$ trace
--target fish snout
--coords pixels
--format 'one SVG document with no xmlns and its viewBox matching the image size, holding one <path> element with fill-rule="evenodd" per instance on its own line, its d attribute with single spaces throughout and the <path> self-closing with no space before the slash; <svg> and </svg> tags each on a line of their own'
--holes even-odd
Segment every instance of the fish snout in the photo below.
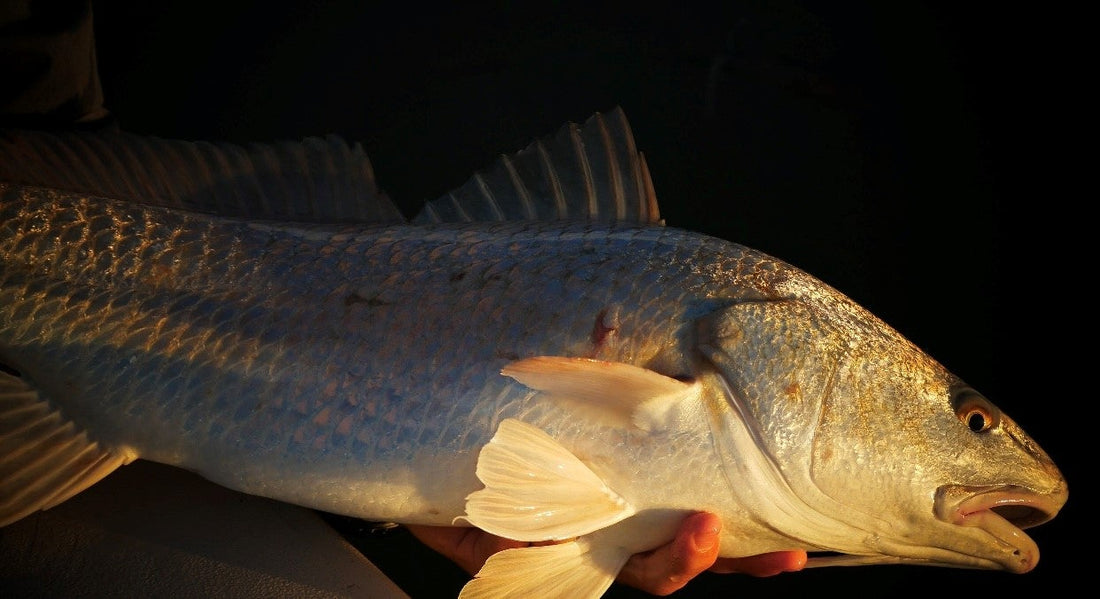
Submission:
<svg viewBox="0 0 1100 599">
<path fill-rule="evenodd" d="M 934 511 L 939 520 L 955 525 L 980 528 L 996 540 L 995 549 L 991 555 L 977 556 L 992 560 L 1006 570 L 1017 573 L 1025 573 L 1033 569 L 1038 563 L 1039 551 L 1035 543 L 1023 530 L 1046 522 L 1054 518 L 1068 498 L 1068 489 L 1063 478 L 1048 492 L 1040 493 L 1015 485 L 986 486 L 946 485 L 939 488 L 935 494 Z"/>
</svg>

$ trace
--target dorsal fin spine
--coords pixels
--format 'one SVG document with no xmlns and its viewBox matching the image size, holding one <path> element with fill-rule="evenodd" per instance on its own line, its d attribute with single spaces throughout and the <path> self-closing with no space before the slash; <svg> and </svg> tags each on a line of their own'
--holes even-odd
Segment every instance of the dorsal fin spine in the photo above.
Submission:
<svg viewBox="0 0 1100 599">
<path fill-rule="evenodd" d="M 474 176 L 480 190 L 493 215 L 495 220 L 504 220 L 504 215 L 500 207 L 496 201 L 493 194 L 487 184 L 483 176 L 479 173 L 475 173 Z"/>
<path fill-rule="evenodd" d="M 639 184 L 639 188 L 644 187 L 645 191 L 640 200 L 645 202 L 643 213 L 647 215 L 649 221 L 663 225 L 664 221 L 661 217 L 655 191 L 643 153 L 638 153 L 639 159 L 640 171 L 637 176 L 640 180 Z"/>
<path fill-rule="evenodd" d="M 507 170 L 510 179 L 520 201 L 523 206 L 524 212 L 528 219 L 536 219 L 537 215 L 528 190 L 524 184 L 516 169 L 514 164 L 510 157 L 503 155 L 500 160 Z"/>
<path fill-rule="evenodd" d="M 551 194 L 554 200 L 558 218 L 564 219 L 569 217 L 567 204 L 562 189 L 560 180 L 554 167 L 548 151 L 542 141 L 538 140 L 535 144 L 543 171 L 549 185 Z"/>
<path fill-rule="evenodd" d="M 472 222 L 473 220 L 453 193 L 450 193 L 449 196 L 456 210 L 460 216 L 460 219 L 464 222 Z"/>
<path fill-rule="evenodd" d="M 423 209 L 421 214 L 431 223 L 441 223 L 442 221 L 432 204 L 426 204 Z"/>
<path fill-rule="evenodd" d="M 615 207 L 616 220 L 624 220 L 626 216 L 626 194 L 623 184 L 623 176 L 618 164 L 618 157 L 612 142 L 611 135 L 603 115 L 598 115 L 597 122 L 599 126 L 598 131 L 604 147 L 608 165 L 611 189 L 611 193 Z"/>
<path fill-rule="evenodd" d="M 590 218 L 599 218 L 599 208 L 595 190 L 593 186 L 593 172 L 585 151 L 584 143 L 580 135 L 579 128 L 576 124 L 571 123 L 568 130 L 570 139 L 574 152 L 577 165 L 583 174 L 584 189 L 587 200 L 587 210 Z"/>
</svg>

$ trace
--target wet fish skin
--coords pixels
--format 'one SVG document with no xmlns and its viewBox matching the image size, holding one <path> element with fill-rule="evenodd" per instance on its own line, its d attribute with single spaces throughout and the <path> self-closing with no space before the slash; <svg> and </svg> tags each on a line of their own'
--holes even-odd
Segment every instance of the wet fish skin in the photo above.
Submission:
<svg viewBox="0 0 1100 599">
<path fill-rule="evenodd" d="M 566 507 L 545 510 L 562 538 L 576 537 L 605 571 L 630 554 L 662 543 L 685 512 L 708 508 L 724 517 L 723 556 L 801 547 L 860 555 L 816 563 L 891 563 L 899 561 L 1028 571 L 1039 557 L 1033 542 L 988 509 L 1000 505 L 1022 505 L 1021 527 L 1052 518 L 1067 498 L 1066 483 L 1049 457 L 1006 416 L 885 324 L 822 282 L 774 258 L 728 242 L 653 224 L 546 221 L 327 226 L 226 218 L 5 183 L 0 200 L 0 361 L 18 371 L 27 386 L 11 394 L 39 394 L 91 439 L 93 448 L 125 461 L 137 456 L 189 468 L 229 487 L 352 516 L 449 525 L 457 516 L 504 536 L 542 540 L 516 519 L 479 509 L 475 498 L 492 474 L 493 448 L 521 452 L 548 432 L 550 456 L 575 455 L 611 493 L 606 512 L 565 517 Z M 472 596 L 517 556 L 502 554 L 468 590 Z M 9 442 L 38 437 L 1 430 Z"/>
<path fill-rule="evenodd" d="M 293 480 L 322 463 L 345 478 L 392 478 L 395 466 L 410 463 L 418 452 L 472 455 L 487 442 L 502 414 L 516 413 L 524 394 L 498 372 L 517 357 L 565 352 L 617 360 L 663 361 L 675 371 L 688 372 L 682 346 L 689 319 L 670 337 L 657 323 L 684 320 L 680 313 L 706 309 L 676 301 L 682 290 L 661 285 L 663 277 L 690 277 L 692 252 L 717 253 L 722 242 L 688 234 L 698 247 L 682 245 L 674 229 L 536 223 L 354 229 L 260 225 L 101 200 L 11 189 L 5 195 L 6 244 L 0 252 L 22 269 L 49 273 L 40 277 L 6 276 L 3 285 L 4 359 L 27 374 L 55 370 L 63 376 L 42 378 L 45 394 L 62 397 L 70 387 L 89 391 L 66 401 L 65 408 L 108 445 L 129 447 L 136 455 L 195 469 L 220 482 L 239 476 L 248 491 L 261 492 L 246 474 L 262 455 L 286 468 Z M 343 513 L 381 518 L 398 516 L 345 505 L 349 499 L 325 500 L 292 493 L 296 502 Z M 612 306 L 616 308 L 615 330 L 596 348 L 592 333 Z M 461 512 L 461 501 L 431 522 L 446 523 Z M 580 293 L 594 282 L 608 283 L 601 293 Z M 319 480 L 301 486 L 306 494 L 325 484 Z M 477 485 L 466 485 L 453 495 L 460 500 Z"/>
</svg>

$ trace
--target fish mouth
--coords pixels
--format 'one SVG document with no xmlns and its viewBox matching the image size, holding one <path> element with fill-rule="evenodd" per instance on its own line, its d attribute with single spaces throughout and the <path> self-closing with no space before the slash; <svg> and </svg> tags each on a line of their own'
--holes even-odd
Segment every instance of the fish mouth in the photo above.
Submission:
<svg viewBox="0 0 1100 599">
<path fill-rule="evenodd" d="M 975 556 L 978 560 L 974 567 L 989 567 L 981 565 L 981 561 L 988 560 L 1002 569 L 1017 573 L 1025 573 L 1036 567 L 1039 557 L 1039 550 L 1034 542 L 1023 530 L 1049 521 L 1056 515 L 1067 499 L 1067 490 L 1064 484 L 1049 493 L 1037 493 L 1026 488 L 1012 485 L 989 487 L 978 487 L 959 485 L 946 485 L 935 491 L 934 512 L 937 518 L 946 523 L 969 527 L 977 527 L 996 539 L 997 550 L 991 555 Z"/>
<path fill-rule="evenodd" d="M 1030 572 L 1038 563 L 1039 551 L 1035 542 L 1022 531 L 1053 519 L 1069 496 L 1064 482 L 1050 493 L 1038 493 L 1019 486 L 978 487 L 959 485 L 946 485 L 935 491 L 934 512 L 937 519 L 952 525 L 977 528 L 985 533 L 980 541 L 969 535 L 971 541 L 959 545 L 941 546 L 921 557 L 892 554 L 864 555 L 827 552 L 810 553 L 805 568 L 891 564 L 922 565 L 963 568 L 1005 570 L 1015 573 Z M 991 550 L 988 537 L 994 538 Z"/>
</svg>

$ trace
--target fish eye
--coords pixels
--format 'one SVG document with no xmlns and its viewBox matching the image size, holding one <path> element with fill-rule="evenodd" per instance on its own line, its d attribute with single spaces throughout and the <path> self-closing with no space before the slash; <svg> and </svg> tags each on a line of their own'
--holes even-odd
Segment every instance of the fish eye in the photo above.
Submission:
<svg viewBox="0 0 1100 599">
<path fill-rule="evenodd" d="M 978 433 L 985 432 L 999 425 L 999 410 L 987 399 L 972 389 L 964 388 L 954 392 L 953 401 L 957 417 L 972 431 Z"/>
</svg>

